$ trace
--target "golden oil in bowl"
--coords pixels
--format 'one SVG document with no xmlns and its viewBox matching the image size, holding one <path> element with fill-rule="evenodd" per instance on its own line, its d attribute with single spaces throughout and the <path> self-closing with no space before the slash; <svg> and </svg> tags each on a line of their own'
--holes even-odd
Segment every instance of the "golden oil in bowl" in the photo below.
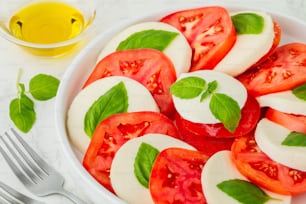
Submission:
<svg viewBox="0 0 306 204">
<path fill-rule="evenodd" d="M 76 37 L 85 29 L 85 19 L 81 12 L 76 8 L 66 3 L 51 1 L 43 1 L 41 2 L 33 3 L 26 6 L 17 11 L 11 18 L 9 22 L 9 27 L 11 34 L 20 40 L 38 45 L 39 49 L 37 47 L 25 46 L 29 51 L 37 55 L 48 56 L 56 56 L 68 51 L 75 46 L 76 42 L 72 44 L 65 44 L 61 45 L 61 43 Z"/>
</svg>

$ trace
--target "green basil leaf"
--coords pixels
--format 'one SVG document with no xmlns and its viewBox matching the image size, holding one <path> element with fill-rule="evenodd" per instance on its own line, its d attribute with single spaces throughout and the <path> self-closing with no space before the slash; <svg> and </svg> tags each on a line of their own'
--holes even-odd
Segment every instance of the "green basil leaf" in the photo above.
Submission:
<svg viewBox="0 0 306 204">
<path fill-rule="evenodd" d="M 134 33 L 125 40 L 121 42 L 118 46 L 116 50 L 125 50 L 129 49 L 146 48 L 151 48 L 156 49 L 160 51 L 163 51 L 179 34 L 175 32 L 171 32 L 163 30 L 156 30 L 152 29 L 150 30 L 146 30 Z"/>
<path fill-rule="evenodd" d="M 19 98 L 17 98 L 13 99 L 10 103 L 9 110 L 9 114 L 10 118 L 19 130 L 25 133 L 29 132 L 36 120 L 36 113 L 34 109 L 34 102 L 28 97 L 24 94 L 20 94 Z"/>
<path fill-rule="evenodd" d="M 293 146 L 306 147 L 306 134 L 298 132 L 293 131 L 293 132 L 290 133 L 281 144 L 284 145 L 289 146 Z"/>
<path fill-rule="evenodd" d="M 231 180 L 227 180 L 217 184 L 217 187 L 222 191 L 231 197 L 243 204 L 263 204 L 272 199 L 276 200 L 278 199 L 272 198 L 268 195 L 261 189 L 255 185 L 250 182 L 243 180 L 237 179 L 233 179 Z"/>
<path fill-rule="evenodd" d="M 29 91 L 33 97 L 34 98 L 37 100 L 47 100 L 52 98 L 56 96 L 58 87 L 60 82 L 58 79 L 50 75 L 42 74 L 38 74 L 31 79 L 29 83 Z"/>
<path fill-rule="evenodd" d="M 306 101 L 306 83 L 304 83 L 304 84 L 293 89 L 292 92 L 296 97 L 305 101 Z"/>
<path fill-rule="evenodd" d="M 211 99 L 209 106 L 212 113 L 218 120 L 220 120 L 228 131 L 233 133 L 237 127 L 241 118 L 241 113 L 239 105 L 236 101 L 229 96 L 219 93 L 214 93 Z"/>
<path fill-rule="evenodd" d="M 87 135 L 91 138 L 96 127 L 100 122 L 112 114 L 126 112 L 128 108 L 128 96 L 127 91 L 123 82 L 119 82 L 119 83 L 106 92 L 106 93 L 98 98 L 92 105 L 87 112 L 84 119 L 84 130 Z"/>
<path fill-rule="evenodd" d="M 217 89 L 218 85 L 217 81 L 215 80 L 213 81 L 208 83 L 208 86 L 205 92 L 201 95 L 201 100 L 200 98 L 201 103 L 203 101 Z"/>
<path fill-rule="evenodd" d="M 203 79 L 199 77 L 195 77 L 191 76 L 191 77 L 182 78 L 182 79 L 176 82 L 170 86 L 170 93 L 179 98 L 185 99 L 189 99 L 194 98 L 200 95 L 205 88 L 206 81 Z"/>
<path fill-rule="evenodd" d="M 144 187 L 148 188 L 149 184 L 149 180 L 154 161 L 159 153 L 159 150 L 155 148 L 149 144 L 145 143 L 141 143 L 141 144 L 138 150 L 134 163 L 134 173 L 137 179 Z"/>
<path fill-rule="evenodd" d="M 241 13 L 233 16 L 231 18 L 235 27 L 237 33 L 240 34 L 259 34 L 263 31 L 264 27 L 264 18 L 261 16 L 254 13 Z"/>
</svg>

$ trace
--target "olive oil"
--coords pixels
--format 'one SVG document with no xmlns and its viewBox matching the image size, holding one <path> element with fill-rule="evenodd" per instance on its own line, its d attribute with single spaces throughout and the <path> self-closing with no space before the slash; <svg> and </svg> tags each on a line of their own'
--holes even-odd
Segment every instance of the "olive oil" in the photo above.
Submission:
<svg viewBox="0 0 306 204">
<path fill-rule="evenodd" d="M 35 43 L 40 43 L 45 44 L 56 43 L 65 41 L 75 37 L 81 33 L 84 28 L 84 18 L 81 12 L 77 9 L 65 3 L 59 2 L 51 1 L 49 2 L 39 2 L 30 4 L 22 8 L 13 15 L 10 20 L 10 30 L 13 35 L 18 38 L 25 41 Z"/>
</svg>

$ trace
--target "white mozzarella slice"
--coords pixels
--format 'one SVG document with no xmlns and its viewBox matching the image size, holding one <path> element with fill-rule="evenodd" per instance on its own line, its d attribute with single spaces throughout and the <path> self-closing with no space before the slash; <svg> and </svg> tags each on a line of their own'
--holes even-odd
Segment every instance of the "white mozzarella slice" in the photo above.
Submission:
<svg viewBox="0 0 306 204">
<path fill-rule="evenodd" d="M 128 95 L 128 112 L 143 111 L 155 111 L 159 112 L 159 109 L 154 99 L 150 93 L 143 85 L 136 81 L 127 77 L 115 76 L 100 79 L 91 84 L 84 89 L 80 91 L 73 101 L 68 111 L 67 121 L 67 125 L 68 133 L 72 143 L 80 152 L 85 153 L 86 150 L 90 142 L 90 138 L 86 134 L 84 130 L 84 119 L 87 112 L 93 103 L 101 96 L 114 86 L 118 84 L 119 82 L 123 82 L 126 88 Z M 145 103 L 142 102 L 145 101 Z"/>
<path fill-rule="evenodd" d="M 97 62 L 99 61 L 107 55 L 115 51 L 117 47 L 120 43 L 126 39 L 131 35 L 138 32 L 151 29 L 158 30 L 163 30 L 172 32 L 176 32 L 179 34 L 163 52 L 171 60 L 174 65 L 177 75 L 177 76 L 181 73 L 187 72 L 190 68 L 192 53 L 192 51 L 186 39 L 182 33 L 174 27 L 165 23 L 159 22 L 145 22 L 137 24 L 131 26 L 122 31 L 111 39 L 109 42 L 103 49 L 98 57 Z"/>
<path fill-rule="evenodd" d="M 268 94 L 260 96 L 256 98 L 259 103 L 261 107 L 270 107 L 281 112 L 285 112 L 285 113 L 302 115 L 306 116 L 306 102 L 298 98 L 293 94 L 291 90 L 289 91 L 285 91 Z"/>
<path fill-rule="evenodd" d="M 257 125 L 255 132 L 255 139 L 260 149 L 272 159 L 286 166 L 303 171 L 306 171 L 306 147 L 287 146 L 281 144 L 291 131 L 284 127 L 265 118 L 264 117 Z"/>
<path fill-rule="evenodd" d="M 216 185 L 224 181 L 235 179 L 247 180 L 237 169 L 231 160 L 231 155 L 230 151 L 224 150 L 225 151 L 220 151 L 215 154 L 211 157 L 209 159 L 206 163 L 202 171 L 201 178 L 202 185 L 203 191 L 208 204 L 219 204 L 223 203 L 230 204 L 241 204 L 238 201 L 225 193 L 218 188 Z M 262 189 L 271 197 L 277 199 L 273 200 L 270 200 L 264 204 L 291 204 L 291 196 L 287 196 L 276 194 L 266 190 Z"/>
<path fill-rule="evenodd" d="M 172 147 L 177 147 L 195 150 L 195 148 L 186 143 L 182 141 L 166 135 L 160 134 L 148 134 L 128 141 L 119 149 L 114 158 L 111 166 L 110 177 L 112 186 L 117 195 L 121 198 L 128 203 L 139 204 L 149 204 L 154 203 L 151 197 L 149 189 L 141 185 L 136 178 L 134 174 L 134 162 L 139 148 L 142 142 L 147 143 L 151 145 L 160 151 Z"/>
<path fill-rule="evenodd" d="M 247 93 L 246 89 L 239 81 L 232 77 L 224 73 L 210 70 L 202 70 L 188 73 L 181 74 L 177 80 L 177 81 L 184 78 L 193 76 L 198 77 L 205 79 L 206 83 L 211 82 L 215 80 L 219 83 L 218 84 L 217 92 L 225 94 L 231 97 L 236 100 L 241 109 L 243 107 L 247 99 Z M 192 99 L 183 99 L 173 96 L 173 99 L 175 107 L 178 112 L 183 118 L 192 122 L 199 123 L 211 124 L 220 123 L 220 121 L 214 117 L 214 116 L 211 112 L 209 107 L 210 97 L 201 102 L 200 101 L 200 96 Z"/>
<path fill-rule="evenodd" d="M 273 43 L 274 35 L 274 25 L 271 16 L 266 13 L 262 12 L 246 11 L 234 13 L 230 15 L 235 15 L 241 13 L 254 13 L 259 15 L 263 17 L 265 23 L 264 30 L 259 34 L 241 34 L 237 35 L 236 41 L 232 48 L 222 60 L 216 65 L 215 70 L 224 72 L 229 74 L 233 76 L 236 76 L 242 73 L 252 65 L 254 64 L 263 56 L 269 51 Z"/>
</svg>

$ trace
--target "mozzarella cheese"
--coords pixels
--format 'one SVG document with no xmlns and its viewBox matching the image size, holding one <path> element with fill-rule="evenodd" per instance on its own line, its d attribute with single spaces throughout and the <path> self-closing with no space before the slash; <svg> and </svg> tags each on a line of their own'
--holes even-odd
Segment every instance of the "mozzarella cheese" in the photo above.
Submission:
<svg viewBox="0 0 306 204">
<path fill-rule="evenodd" d="M 159 109 L 154 99 L 150 93 L 143 85 L 136 81 L 127 77 L 115 76 L 100 79 L 91 84 L 77 94 L 69 108 L 67 118 L 67 124 L 68 134 L 70 138 L 72 143 L 81 153 L 85 153 L 90 142 L 90 138 L 86 134 L 84 130 L 84 119 L 87 112 L 93 103 L 101 96 L 114 86 L 118 84 L 119 82 L 123 82 L 126 88 L 128 95 L 128 112 L 141 111 L 155 111 L 159 112 Z M 144 100 L 147 103 L 143 103 Z"/>
<path fill-rule="evenodd" d="M 187 73 L 181 74 L 177 80 L 177 81 L 184 78 L 192 76 L 199 77 L 205 79 L 206 83 L 211 82 L 215 80 L 219 83 L 218 84 L 217 92 L 225 94 L 231 97 L 236 100 L 240 107 L 240 109 L 243 107 L 247 99 L 247 93 L 246 89 L 239 81 L 232 77 L 224 73 L 210 70 L 203 70 Z M 199 123 L 211 124 L 220 123 L 220 121 L 214 117 L 209 108 L 210 97 L 201 102 L 200 101 L 201 96 L 191 99 L 182 99 L 172 95 L 175 107 L 178 112 L 183 118 L 192 122 Z"/>
<path fill-rule="evenodd" d="M 287 146 L 281 144 L 291 131 L 288 129 L 280 125 L 269 120 L 264 118 L 258 124 L 255 131 L 255 139 L 260 149 L 272 159 L 286 166 L 303 171 L 306 171 L 306 147 Z"/>
<path fill-rule="evenodd" d="M 236 41 L 232 48 L 222 60 L 216 65 L 215 70 L 224 72 L 229 74 L 233 76 L 236 76 L 242 73 L 252 65 L 254 64 L 263 56 L 269 51 L 272 46 L 274 37 L 274 25 L 271 16 L 266 13 L 262 12 L 246 11 L 234 13 L 230 15 L 235 15 L 241 13 L 254 13 L 263 17 L 265 22 L 264 29 L 261 34 L 241 34 L 237 35 Z"/>
<path fill-rule="evenodd" d="M 225 150 L 218 152 L 208 159 L 202 171 L 201 179 L 203 191 L 208 204 L 219 204 L 223 203 L 230 204 L 241 204 L 239 202 L 219 189 L 216 185 L 224 181 L 235 179 L 247 180 L 237 169 L 231 160 L 230 151 Z M 277 194 L 264 190 L 269 196 L 277 199 L 273 200 L 270 200 L 264 204 L 291 204 L 291 196 L 286 196 Z"/>
<path fill-rule="evenodd" d="M 285 112 L 285 113 L 302 115 L 306 116 L 306 102 L 298 98 L 293 94 L 291 90 L 287 91 L 285 91 L 268 94 L 260 96 L 256 98 L 259 103 L 261 107 L 270 107 L 281 112 Z"/>
<path fill-rule="evenodd" d="M 172 32 L 176 32 L 179 34 L 164 51 L 165 55 L 169 57 L 173 64 L 176 70 L 177 76 L 181 73 L 188 71 L 190 67 L 191 61 L 192 52 L 188 42 L 182 33 L 174 27 L 165 23 L 159 22 L 145 22 L 137 24 L 131 26 L 122 31 L 110 40 L 103 49 L 97 58 L 97 62 L 98 62 L 107 55 L 115 51 L 117 47 L 120 43 L 126 39 L 131 35 L 137 32 L 153 29 L 158 30 L 163 30 Z"/>
<path fill-rule="evenodd" d="M 134 162 L 139 148 L 142 142 L 147 143 L 151 145 L 161 151 L 167 148 L 174 147 L 179 147 L 188 149 L 195 150 L 195 148 L 186 143 L 182 141 L 166 135 L 160 134 L 148 134 L 128 141 L 119 149 L 114 158 L 111 166 L 110 177 L 112 186 L 117 195 L 121 198 L 128 203 L 139 204 L 143 204 L 154 203 L 151 197 L 149 189 L 146 188 L 139 183 L 134 174 Z"/>
</svg>

